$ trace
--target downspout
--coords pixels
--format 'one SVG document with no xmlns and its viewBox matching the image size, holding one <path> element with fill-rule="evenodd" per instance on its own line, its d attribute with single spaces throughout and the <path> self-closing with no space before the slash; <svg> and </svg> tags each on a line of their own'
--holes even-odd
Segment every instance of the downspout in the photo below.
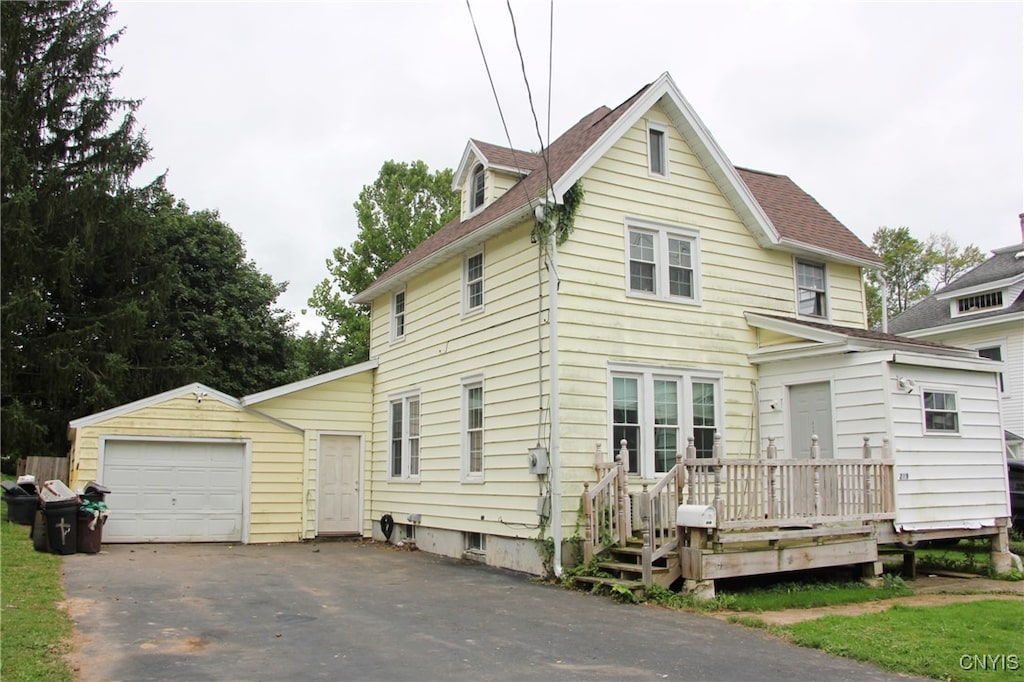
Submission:
<svg viewBox="0 0 1024 682">
<path fill-rule="evenodd" d="M 880 275 L 881 287 L 881 331 L 884 333 L 888 333 L 888 316 L 887 312 L 888 304 L 888 286 L 884 274 Z"/>
<path fill-rule="evenodd" d="M 554 548 L 552 567 L 556 577 L 561 577 L 563 572 L 562 561 L 562 542 L 563 538 L 562 517 L 560 449 L 560 411 L 558 329 L 558 302 L 557 247 L 552 229 L 546 231 L 549 276 L 548 280 L 549 296 L 549 366 L 551 447 L 550 454 L 550 469 L 552 537 Z"/>
</svg>

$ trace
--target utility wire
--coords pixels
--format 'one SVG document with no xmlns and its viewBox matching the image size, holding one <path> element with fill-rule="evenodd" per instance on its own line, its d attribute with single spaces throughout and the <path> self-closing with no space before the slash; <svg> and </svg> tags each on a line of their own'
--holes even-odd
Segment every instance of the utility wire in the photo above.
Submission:
<svg viewBox="0 0 1024 682">
<path fill-rule="evenodd" d="M 489 82 L 494 96 L 498 111 L 514 162 L 517 168 L 525 171 L 525 167 L 520 164 L 517 157 L 516 151 L 512 143 L 508 127 L 501 107 L 500 102 L 496 88 L 486 57 L 484 49 L 470 3 L 470 0 L 466 0 L 466 4 L 471 20 Z M 534 208 L 533 201 L 526 189 L 524 184 L 522 188 L 530 210 Z M 521 180 L 518 184 L 522 184 Z"/>
</svg>

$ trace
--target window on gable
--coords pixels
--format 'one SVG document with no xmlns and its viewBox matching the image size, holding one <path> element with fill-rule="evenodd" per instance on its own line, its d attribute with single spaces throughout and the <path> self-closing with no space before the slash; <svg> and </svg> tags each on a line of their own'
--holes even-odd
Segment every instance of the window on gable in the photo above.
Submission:
<svg viewBox="0 0 1024 682">
<path fill-rule="evenodd" d="M 649 478 L 668 471 L 674 466 L 677 454 L 686 452 L 687 438 L 693 437 L 698 457 L 711 457 L 715 433 L 720 422 L 720 379 L 683 371 L 651 369 L 613 371 L 611 377 L 611 426 L 613 451 L 618 456 L 622 440 L 626 441 L 629 471 Z"/>
<path fill-rule="evenodd" d="M 397 340 L 403 338 L 405 333 L 405 292 L 403 291 L 395 294 L 393 298 L 392 335 L 392 340 Z"/>
<path fill-rule="evenodd" d="M 478 253 L 464 260 L 464 312 L 471 312 L 482 308 L 484 303 L 483 272 L 483 253 Z"/>
<path fill-rule="evenodd" d="M 668 174 L 667 155 L 667 138 L 666 129 L 660 125 L 648 122 L 648 151 L 649 171 L 651 175 L 666 177 Z"/>
<path fill-rule="evenodd" d="M 699 247 L 697 233 L 683 228 L 673 228 L 657 226 L 636 225 L 628 227 L 628 293 L 674 301 L 699 302 L 697 263 Z"/>
<path fill-rule="evenodd" d="M 957 394 L 950 392 L 945 392 L 924 390 L 923 394 L 925 425 L 925 431 L 931 433 L 959 433 L 959 420 L 957 404 Z"/>
<path fill-rule="evenodd" d="M 418 395 L 410 395 L 392 399 L 390 403 L 389 436 L 389 477 L 393 479 L 414 479 L 419 477 L 420 461 L 420 403 Z"/>
<path fill-rule="evenodd" d="M 1003 305 L 1003 291 L 997 291 L 963 297 L 957 299 L 957 307 L 958 313 L 963 314 L 977 312 L 993 308 L 1001 308 Z"/>
<path fill-rule="evenodd" d="M 463 411 L 462 468 L 464 476 L 464 481 L 481 481 L 484 473 L 484 417 L 483 384 L 482 380 L 477 378 L 463 380 Z"/>
<path fill-rule="evenodd" d="M 827 317 L 826 273 L 825 272 L 825 265 L 798 260 L 796 264 L 797 274 L 797 311 L 799 315 L 817 317 Z"/>
<path fill-rule="evenodd" d="M 994 346 L 978 349 L 978 355 L 983 358 L 985 358 L 999 362 L 1003 361 L 1001 346 Z M 999 374 L 999 385 L 1001 393 L 1005 393 L 1004 377 L 1002 371 Z"/>
<path fill-rule="evenodd" d="M 484 204 L 485 196 L 485 174 L 483 164 L 478 164 L 473 172 L 471 183 L 470 210 L 471 212 L 476 210 Z"/>
</svg>

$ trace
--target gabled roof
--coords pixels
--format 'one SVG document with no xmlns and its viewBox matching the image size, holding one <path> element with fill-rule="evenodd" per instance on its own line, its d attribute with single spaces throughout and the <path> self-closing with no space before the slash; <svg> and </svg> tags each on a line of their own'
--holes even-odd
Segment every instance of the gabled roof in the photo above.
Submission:
<svg viewBox="0 0 1024 682">
<path fill-rule="evenodd" d="M 457 190 L 461 188 L 467 176 L 478 161 L 483 164 L 485 168 L 502 171 L 523 176 L 534 170 L 542 167 L 544 162 L 541 155 L 531 152 L 512 149 L 488 143 L 471 138 L 465 149 L 461 160 L 453 175 L 452 189 Z"/>
<path fill-rule="evenodd" d="M 200 383 L 191 383 L 162 393 L 150 396 L 100 412 L 73 420 L 69 424 L 70 430 L 95 424 L 115 417 L 122 416 L 143 408 L 160 404 L 169 400 L 188 395 L 192 396 L 198 401 L 209 399 L 213 399 L 235 408 L 242 409 L 241 403 L 233 397 Z"/>
<path fill-rule="evenodd" d="M 971 327 L 1000 322 L 1004 320 L 1016 318 L 1024 319 L 1024 254 L 1024 243 L 1001 248 L 993 251 L 991 257 L 960 277 L 952 283 L 923 299 L 890 321 L 888 327 L 891 332 L 917 336 L 946 327 Z M 968 295 L 1003 289 L 1016 294 L 1015 299 L 1003 308 L 956 317 L 951 316 L 950 301 L 962 295 Z"/>
<path fill-rule="evenodd" d="M 356 303 L 368 303 L 378 295 L 464 249 L 483 242 L 501 230 L 527 217 L 539 201 L 550 195 L 556 202 L 654 105 L 660 103 L 758 243 L 764 247 L 819 254 L 831 260 L 876 268 L 881 260 L 836 219 L 786 177 L 735 169 L 666 72 L 615 108 L 599 107 L 572 127 L 547 148 L 547 166 L 542 163 L 482 211 L 464 221 L 456 218 L 418 246 L 352 300 Z M 471 139 L 459 168 L 463 174 L 471 153 L 505 158 L 495 145 L 488 145 L 486 151 Z M 504 150 L 510 159 L 513 150 Z"/>
<path fill-rule="evenodd" d="M 336 370 L 246 396 L 239 401 L 242 406 L 249 406 L 299 391 L 322 385 L 326 383 L 375 369 L 378 365 L 376 358 L 365 362 Z"/>
</svg>

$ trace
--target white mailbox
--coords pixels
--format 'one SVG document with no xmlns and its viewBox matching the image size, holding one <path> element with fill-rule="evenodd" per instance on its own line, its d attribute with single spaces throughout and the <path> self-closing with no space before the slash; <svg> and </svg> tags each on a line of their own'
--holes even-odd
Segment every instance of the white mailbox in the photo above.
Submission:
<svg viewBox="0 0 1024 682">
<path fill-rule="evenodd" d="M 709 505 L 688 505 L 684 504 L 679 506 L 677 510 L 677 526 L 708 528 L 713 528 L 717 527 L 717 516 L 715 508 Z"/>
</svg>

